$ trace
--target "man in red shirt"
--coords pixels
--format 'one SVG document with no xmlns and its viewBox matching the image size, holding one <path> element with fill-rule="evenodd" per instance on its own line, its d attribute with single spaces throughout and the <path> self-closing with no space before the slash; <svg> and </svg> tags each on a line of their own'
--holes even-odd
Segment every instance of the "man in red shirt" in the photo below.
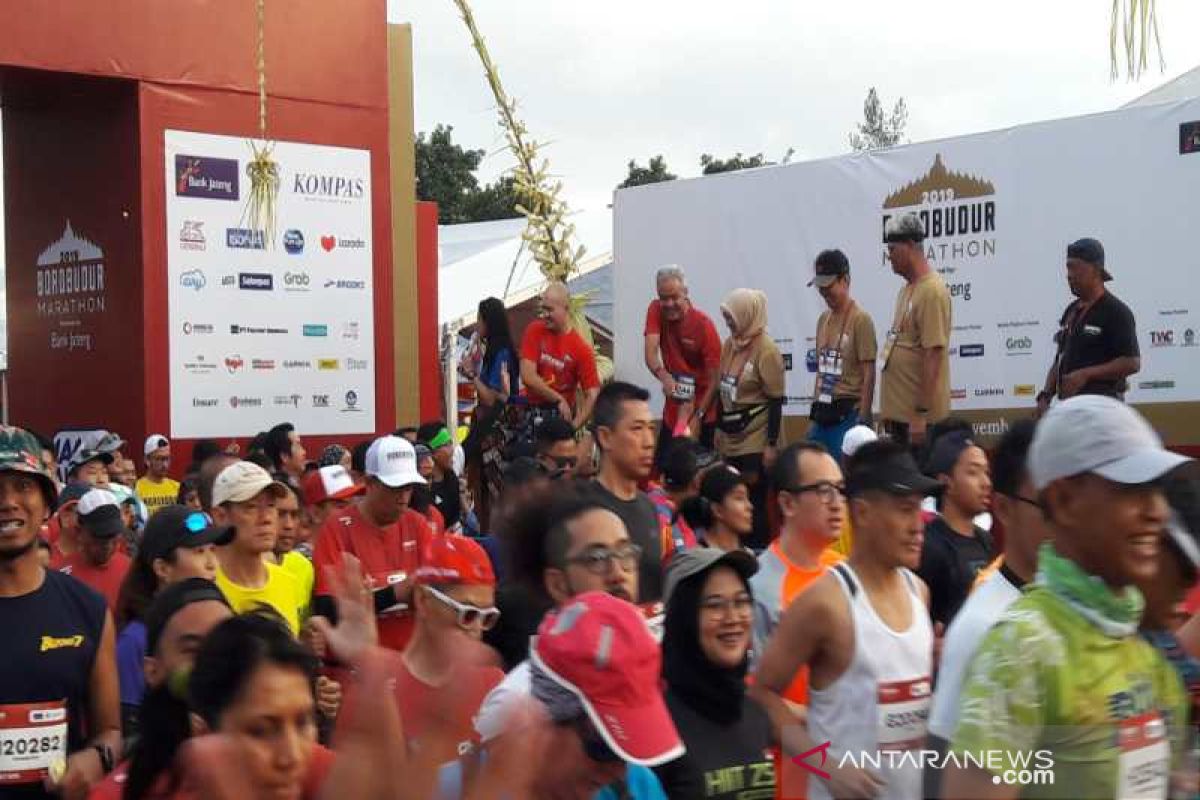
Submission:
<svg viewBox="0 0 1200 800">
<path fill-rule="evenodd" d="M 583 337 L 571 327 L 569 312 L 570 296 L 566 285 L 560 282 L 551 282 L 540 299 L 539 318 L 526 327 L 520 350 L 520 371 L 525 393 L 531 405 L 555 408 L 579 430 L 589 420 L 600 386 L 594 351 Z M 580 387 L 585 393 L 583 401 L 576 409 L 576 394 Z"/>
<path fill-rule="evenodd" d="M 420 555 L 430 535 L 426 519 L 408 507 L 413 487 L 425 483 L 417 470 L 415 450 L 410 443 L 400 437 L 385 436 L 372 443 L 365 457 L 366 490 L 356 504 L 334 512 L 326 520 L 317 539 L 313 558 L 316 575 L 313 606 L 316 613 L 335 622 L 337 616 L 333 598 L 334 593 L 326 575 L 329 566 L 340 573 L 344 553 L 353 554 L 361 563 L 363 572 L 372 580 L 381 646 L 402 651 L 412 636 L 413 622 L 410 607 L 413 582 L 412 577 L 420 563 Z"/>
<path fill-rule="evenodd" d="M 415 574 L 415 631 L 401 658 L 402 664 L 396 675 L 395 695 L 408 742 L 414 745 L 431 725 L 437 728 L 438 716 L 449 725 L 461 757 L 480 744 L 473 723 L 483 700 L 505 676 L 497 667 L 462 662 L 464 637 L 477 641 L 498 621 L 500 613 L 495 606 L 495 576 L 487 553 L 472 539 L 451 534 L 430 539 Z"/>
<path fill-rule="evenodd" d="M 115 610 L 120 588 L 131 563 L 130 558 L 118 550 L 117 544 L 129 534 L 116 498 L 107 490 L 91 489 L 79 500 L 76 510 L 81 527 L 80 547 L 78 552 L 66 558 L 60 569 L 103 595 L 110 610 Z"/>
<path fill-rule="evenodd" d="M 650 303 L 647 312 L 644 333 L 646 366 L 661 384 L 665 403 L 656 452 L 656 463 L 659 467 L 672 437 L 676 435 L 699 436 L 701 442 L 710 449 L 713 444 L 717 409 L 714 400 L 719 383 L 721 341 L 712 319 L 691 305 L 682 267 L 669 265 L 658 270 L 656 280 L 658 298 Z"/>
</svg>

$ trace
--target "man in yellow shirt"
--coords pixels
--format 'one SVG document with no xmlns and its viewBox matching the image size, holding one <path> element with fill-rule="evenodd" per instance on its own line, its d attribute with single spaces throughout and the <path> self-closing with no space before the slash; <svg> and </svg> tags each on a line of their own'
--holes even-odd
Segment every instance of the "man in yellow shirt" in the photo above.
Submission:
<svg viewBox="0 0 1200 800">
<path fill-rule="evenodd" d="M 144 446 L 144 451 L 147 473 L 135 483 L 135 491 L 146 507 L 148 514 L 152 515 L 162 508 L 175 503 L 178 496 L 180 484 L 168 476 L 171 454 L 168 438 L 159 434 L 153 434 L 146 439 Z"/>
<path fill-rule="evenodd" d="M 283 568 L 264 559 L 264 555 L 273 551 L 278 531 L 278 504 L 287 494 L 289 490 L 256 464 L 239 460 L 221 471 L 214 482 L 212 515 L 217 525 L 231 525 L 236 529 L 232 542 L 218 549 L 218 567 L 216 583 L 237 613 L 246 613 L 264 605 L 271 607 L 285 620 L 295 636 L 299 634 L 301 611 L 308 604 L 296 577 Z"/>
</svg>

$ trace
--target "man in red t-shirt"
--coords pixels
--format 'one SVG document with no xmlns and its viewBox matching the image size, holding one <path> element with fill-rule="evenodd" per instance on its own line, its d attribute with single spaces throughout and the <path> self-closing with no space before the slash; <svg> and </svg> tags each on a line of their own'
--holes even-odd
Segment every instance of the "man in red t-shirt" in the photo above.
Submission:
<svg viewBox="0 0 1200 800">
<path fill-rule="evenodd" d="M 496 666 L 462 662 L 461 655 L 468 640 L 480 641 L 483 631 L 494 626 L 500 613 L 495 606 L 495 578 L 489 557 L 480 545 L 466 537 L 451 535 L 430 539 L 415 575 L 414 605 L 416 623 L 414 633 L 401 658 L 402 663 L 396 675 L 395 695 L 408 742 L 416 745 L 425 731 L 443 721 L 455 738 L 460 757 L 479 745 L 479 737 L 474 728 L 474 720 L 484 699 L 505 676 Z"/>
<path fill-rule="evenodd" d="M 104 596 L 110 610 L 115 610 L 121 585 L 131 564 L 130 558 L 118 550 L 118 543 L 129 534 L 124 522 L 120 507 L 114 495 L 104 489 L 92 489 L 82 496 L 76 508 L 81 530 L 79 551 L 63 560 L 60 571 L 71 575 Z"/>
<path fill-rule="evenodd" d="M 313 605 L 315 613 L 336 621 L 333 589 L 325 575 L 329 567 L 340 573 L 344 553 L 352 554 L 361 562 L 362 570 L 372 581 L 381 646 L 402 651 L 412 635 L 413 623 L 410 607 L 413 582 L 412 577 L 420 563 L 420 555 L 430 535 L 425 518 L 408 507 L 413 487 L 425 483 L 417 470 L 415 450 L 409 442 L 397 436 L 385 436 L 371 443 L 365 458 L 366 490 L 356 504 L 332 513 L 326 520 L 317 539 L 313 559 L 316 576 Z"/>
<path fill-rule="evenodd" d="M 660 464 L 673 435 L 699 436 L 701 443 L 712 448 L 717 410 L 714 400 L 719 383 L 721 341 L 712 319 L 691 305 L 682 267 L 669 265 L 658 270 L 656 278 L 657 298 L 648 307 L 644 331 L 646 368 L 661 382 L 665 403 L 656 453 L 656 464 Z"/>
<path fill-rule="evenodd" d="M 520 362 L 521 378 L 525 388 L 524 392 L 531 405 L 555 407 L 578 430 L 589 420 L 600 386 L 594 352 L 581 335 L 571 327 L 569 313 L 570 296 L 567 287 L 562 282 L 551 282 L 544 291 L 540 299 L 539 318 L 527 326 L 521 343 Z M 576 394 L 579 387 L 585 391 L 583 402 L 576 409 Z"/>
</svg>

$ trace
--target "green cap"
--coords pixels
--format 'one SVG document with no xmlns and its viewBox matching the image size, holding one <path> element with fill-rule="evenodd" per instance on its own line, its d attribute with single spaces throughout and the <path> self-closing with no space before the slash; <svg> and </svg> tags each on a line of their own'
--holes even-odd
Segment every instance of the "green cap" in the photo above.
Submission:
<svg viewBox="0 0 1200 800">
<path fill-rule="evenodd" d="M 37 438 L 24 429 L 10 426 L 0 426 L 0 472 L 8 471 L 23 472 L 37 477 L 42 485 L 47 503 L 52 506 L 57 498 L 57 488 L 49 470 L 42 457 L 42 448 Z"/>
</svg>

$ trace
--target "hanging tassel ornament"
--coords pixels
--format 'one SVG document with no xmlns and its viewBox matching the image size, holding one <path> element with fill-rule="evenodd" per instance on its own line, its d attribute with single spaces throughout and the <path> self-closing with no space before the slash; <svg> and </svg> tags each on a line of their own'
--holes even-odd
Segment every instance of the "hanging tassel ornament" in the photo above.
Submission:
<svg viewBox="0 0 1200 800">
<path fill-rule="evenodd" d="M 267 104 L 265 48 L 265 0 L 257 0 L 257 66 L 259 97 L 259 141 L 248 141 L 252 156 L 245 169 L 250 181 L 250 189 L 243 217 L 248 223 L 249 228 L 263 232 L 264 243 L 267 248 L 273 248 L 277 227 L 277 202 L 280 185 L 279 165 L 272 159 L 274 143 L 267 140 Z"/>
</svg>

